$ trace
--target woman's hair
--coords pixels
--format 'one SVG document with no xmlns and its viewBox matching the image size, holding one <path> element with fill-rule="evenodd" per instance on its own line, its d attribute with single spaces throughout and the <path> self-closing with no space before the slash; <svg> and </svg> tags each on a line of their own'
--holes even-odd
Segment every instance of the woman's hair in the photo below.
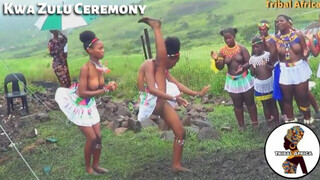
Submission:
<svg viewBox="0 0 320 180">
<path fill-rule="evenodd" d="M 293 23 L 292 18 L 286 15 L 282 14 L 281 14 L 277 16 L 277 18 L 279 17 L 283 17 L 283 18 L 287 20 L 285 21 L 288 21 L 292 26 Z"/>
<path fill-rule="evenodd" d="M 261 20 L 260 23 L 265 23 L 269 24 L 270 23 L 266 20 Z"/>
<path fill-rule="evenodd" d="M 167 37 L 165 40 L 165 45 L 167 50 L 167 54 L 170 55 L 176 54 L 179 53 L 180 49 L 180 40 L 176 37 Z"/>
<path fill-rule="evenodd" d="M 220 35 L 223 36 L 227 33 L 229 33 L 233 35 L 235 38 L 235 36 L 238 31 L 238 29 L 236 28 L 227 28 L 225 29 L 224 29 L 220 31 Z"/>
<path fill-rule="evenodd" d="M 88 45 L 92 46 L 91 42 L 92 44 L 92 42 L 96 37 L 95 33 L 94 33 L 91 31 L 83 31 L 80 35 L 80 41 L 83 42 L 83 47 L 86 51 L 87 49 L 90 46 Z"/>
<path fill-rule="evenodd" d="M 256 36 L 254 36 L 252 40 L 252 45 L 256 44 L 263 43 L 263 42 L 260 37 Z"/>
</svg>

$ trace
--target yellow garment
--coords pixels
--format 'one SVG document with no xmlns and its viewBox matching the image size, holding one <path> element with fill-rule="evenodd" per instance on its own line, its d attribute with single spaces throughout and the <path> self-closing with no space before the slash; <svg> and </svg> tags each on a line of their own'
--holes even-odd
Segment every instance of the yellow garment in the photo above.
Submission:
<svg viewBox="0 0 320 180">
<path fill-rule="evenodd" d="M 219 71 L 216 66 L 216 63 L 214 59 L 211 60 L 211 65 L 210 69 L 212 70 L 217 74 Z"/>
</svg>

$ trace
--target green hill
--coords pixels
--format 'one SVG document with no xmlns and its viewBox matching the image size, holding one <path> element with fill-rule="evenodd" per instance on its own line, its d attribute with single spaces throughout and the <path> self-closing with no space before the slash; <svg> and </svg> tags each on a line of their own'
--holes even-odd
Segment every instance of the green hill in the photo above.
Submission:
<svg viewBox="0 0 320 180">
<path fill-rule="evenodd" d="M 228 26 L 239 27 L 238 41 L 243 44 L 247 44 L 250 39 L 256 32 L 256 25 L 259 20 L 266 19 L 272 23 L 278 14 L 287 14 L 293 17 L 296 27 L 301 28 L 312 22 L 317 20 L 319 12 L 312 9 L 267 9 L 264 1 L 244 0 L 227 1 L 219 0 L 212 0 L 208 1 L 198 0 L 163 0 L 159 1 L 151 0 L 146 0 L 139 2 L 147 5 L 145 16 L 150 16 L 163 19 L 163 31 L 165 35 L 172 35 L 177 36 L 181 39 L 184 49 L 206 45 L 221 44 L 222 42 L 218 32 L 222 29 Z M 143 27 L 136 23 L 140 16 L 118 16 L 110 15 L 108 16 L 101 16 L 89 26 L 72 30 L 68 32 L 69 44 L 69 58 L 74 58 L 83 53 L 78 36 L 81 31 L 89 29 L 95 32 L 99 38 L 105 42 L 107 52 L 113 54 L 118 54 L 141 53 L 139 34 L 142 34 Z M 0 32 L 0 49 L 8 49 L 0 53 L 0 57 L 5 58 L 20 58 L 33 56 L 47 53 L 46 44 L 51 35 L 47 32 L 41 32 L 33 27 L 36 17 L 30 18 L 21 17 L 22 20 L 16 22 L 21 24 L 21 28 L 10 29 L 10 24 Z M 11 24 L 15 23 L 14 20 Z"/>
</svg>

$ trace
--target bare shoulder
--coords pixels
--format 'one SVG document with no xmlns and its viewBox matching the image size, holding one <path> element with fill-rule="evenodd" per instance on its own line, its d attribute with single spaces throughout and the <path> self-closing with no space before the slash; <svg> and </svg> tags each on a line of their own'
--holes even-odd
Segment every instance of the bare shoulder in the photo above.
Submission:
<svg viewBox="0 0 320 180">
<path fill-rule="evenodd" d="M 149 69 L 153 69 L 154 67 L 154 63 L 152 59 L 148 59 L 150 60 L 146 60 L 145 63 L 144 61 L 140 67 L 139 71 L 144 71 Z"/>
</svg>

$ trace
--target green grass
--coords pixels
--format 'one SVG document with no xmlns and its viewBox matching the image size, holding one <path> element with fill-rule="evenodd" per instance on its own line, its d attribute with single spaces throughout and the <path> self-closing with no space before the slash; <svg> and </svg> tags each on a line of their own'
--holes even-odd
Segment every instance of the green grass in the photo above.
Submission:
<svg viewBox="0 0 320 180">
<path fill-rule="evenodd" d="M 90 176 L 85 173 L 84 164 L 83 149 L 85 138 L 75 125 L 67 126 L 60 121 L 53 119 L 38 126 L 39 138 L 55 137 L 59 141 L 55 144 L 47 144 L 38 146 L 32 152 L 24 154 L 24 156 L 41 180 L 42 179 L 91 179 L 122 178 L 129 178 L 142 167 L 154 162 L 162 160 L 171 161 L 172 153 L 172 142 L 160 139 L 161 132 L 154 128 L 147 128 L 136 134 L 130 131 L 120 136 L 116 136 L 109 130 L 104 127 L 101 128 L 103 146 L 101 158 L 101 166 L 106 167 L 112 172 L 106 176 Z M 197 139 L 196 134 L 191 131 L 187 131 L 187 138 L 184 149 L 184 159 L 190 159 L 204 155 L 212 154 L 216 150 L 230 151 L 237 150 L 251 150 L 264 146 L 264 139 L 256 136 L 249 130 L 243 133 L 239 134 L 236 121 L 231 107 L 217 106 L 214 113 L 209 114 L 209 120 L 221 133 L 221 139 L 215 141 L 211 140 L 200 142 Z M 13 158 L 0 167 L 0 179 L 29 179 L 33 178 L 29 170 L 18 156 L 14 150 L 6 154 L 13 154 Z M 220 128 L 226 124 L 233 127 L 233 131 L 228 133 L 220 131 Z M 48 165 L 52 166 L 52 170 L 49 176 L 43 174 L 42 168 Z M 32 139 L 23 139 L 20 147 L 34 142 L 36 138 Z M 57 115 L 62 115 L 61 111 L 60 113 L 53 112 Z"/>
</svg>

